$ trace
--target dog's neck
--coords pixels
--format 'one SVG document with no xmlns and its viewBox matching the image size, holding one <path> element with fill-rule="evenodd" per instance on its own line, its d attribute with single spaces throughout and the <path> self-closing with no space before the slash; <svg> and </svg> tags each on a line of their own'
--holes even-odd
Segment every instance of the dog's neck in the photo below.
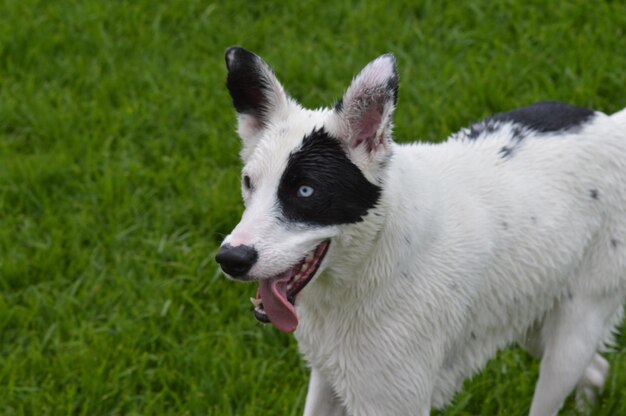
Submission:
<svg viewBox="0 0 626 416">
<path fill-rule="evenodd" d="M 398 279 L 402 279 L 402 270 L 397 270 L 396 265 L 404 263 L 398 260 L 406 256 L 419 257 L 436 238 L 439 231 L 436 227 L 438 223 L 434 217 L 442 214 L 436 208 L 438 202 L 437 187 L 428 174 L 429 167 L 425 164 L 416 166 L 403 158 L 402 152 L 394 152 L 394 156 L 390 160 L 384 175 L 384 190 L 378 203 L 361 222 L 344 226 L 338 237 L 332 240 L 333 249 L 328 258 L 329 265 L 311 286 L 311 292 L 316 292 L 312 299 L 303 299 L 305 303 L 311 302 L 318 303 L 322 296 L 332 302 L 347 291 L 351 292 L 350 298 L 359 298 L 375 292 L 380 285 L 391 286 Z M 417 201 L 409 196 L 416 193 L 422 197 Z M 412 224 L 413 228 L 407 230 L 407 224 Z M 411 221 L 407 221 L 407 217 L 411 217 Z"/>
</svg>

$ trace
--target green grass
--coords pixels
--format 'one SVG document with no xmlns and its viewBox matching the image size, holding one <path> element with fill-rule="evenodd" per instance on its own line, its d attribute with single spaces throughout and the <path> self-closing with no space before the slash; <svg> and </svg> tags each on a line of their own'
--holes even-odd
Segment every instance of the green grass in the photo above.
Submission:
<svg viewBox="0 0 626 416">
<path fill-rule="evenodd" d="M 611 112 L 626 106 L 626 6 L 625 2 L 459 1 L 331 2 L 202 2 L 194 0 L 78 1 L 1 0 L 0 23 L 0 415 L 299 415 L 305 400 L 307 373 L 292 338 L 254 322 L 247 299 L 256 288 L 225 280 L 212 260 L 220 240 L 236 223 L 240 214 L 238 140 L 234 133 L 235 119 L 224 84 L 223 52 L 227 46 L 240 44 L 262 55 L 272 65 L 292 95 L 311 107 L 330 104 L 339 98 L 355 72 L 380 53 L 393 52 L 398 59 L 401 81 L 395 133 L 398 140 L 439 140 L 474 119 L 539 100 L 556 99 Z M 468 383 L 444 415 L 521 415 L 528 411 L 538 366 L 519 350 L 507 350 Z M 616 354 L 609 355 L 613 369 L 606 393 L 593 415 L 626 415 L 626 336 L 622 335 Z M 573 413 L 571 400 L 564 414 Z"/>
</svg>

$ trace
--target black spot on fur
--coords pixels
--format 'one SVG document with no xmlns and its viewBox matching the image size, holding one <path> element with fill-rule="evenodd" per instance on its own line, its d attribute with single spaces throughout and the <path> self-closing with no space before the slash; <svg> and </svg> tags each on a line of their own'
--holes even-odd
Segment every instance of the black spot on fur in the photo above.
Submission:
<svg viewBox="0 0 626 416">
<path fill-rule="evenodd" d="M 405 235 L 404 238 L 405 242 L 410 246 L 412 243 L 409 237 Z"/>
<path fill-rule="evenodd" d="M 470 139 L 476 139 L 480 136 L 485 133 L 490 134 L 496 131 L 499 125 L 497 123 L 493 123 L 488 119 L 484 121 L 474 124 L 469 127 L 469 131 L 466 137 Z"/>
<path fill-rule="evenodd" d="M 499 129 L 504 123 L 512 123 L 516 125 L 512 130 L 512 139 L 519 141 L 524 139 L 528 130 L 541 133 L 556 132 L 564 132 L 572 130 L 581 126 L 592 119 L 595 113 L 591 110 L 562 103 L 556 102 L 541 102 L 518 109 L 507 112 L 500 113 L 470 126 L 465 137 L 473 140 L 486 133 L 492 133 Z"/>
<path fill-rule="evenodd" d="M 580 126 L 585 123 L 593 117 L 595 111 L 558 102 L 542 102 L 511 111 L 497 114 L 490 118 L 491 121 L 512 122 L 538 132 L 547 132 L 566 131 Z"/>
<path fill-rule="evenodd" d="M 500 156 L 504 159 L 509 158 L 511 155 L 513 151 L 513 147 L 503 146 L 499 152 Z"/>
<path fill-rule="evenodd" d="M 379 162 L 379 167 L 381 170 L 385 170 L 388 166 L 389 164 L 391 159 L 390 156 L 387 156 L 387 157 Z"/>
<path fill-rule="evenodd" d="M 288 220 L 315 225 L 334 225 L 360 222 L 370 209 L 376 206 L 381 193 L 381 188 L 367 180 L 357 166 L 352 163 L 345 153 L 338 139 L 331 136 L 323 129 L 319 129 L 304 138 L 301 147 L 290 155 L 287 166 L 281 178 L 278 190 L 278 197 L 283 214 Z M 303 185 L 313 186 L 314 192 L 309 198 L 298 197 L 298 188 Z"/>
<path fill-rule="evenodd" d="M 592 199 L 598 200 L 599 199 L 599 195 L 598 190 L 594 189 L 591 189 L 589 192 Z"/>
<path fill-rule="evenodd" d="M 395 65 L 394 66 L 394 72 L 392 76 L 388 79 L 386 87 L 389 92 L 390 92 L 393 98 L 393 102 L 394 106 L 397 105 L 398 95 L 398 87 L 399 89 L 398 77 Z M 394 57 L 394 61 L 395 63 L 395 59 Z"/>
<path fill-rule="evenodd" d="M 517 140 L 518 142 L 525 138 L 526 134 L 523 129 L 519 126 L 515 126 L 512 130 L 512 139 Z"/>
<path fill-rule="evenodd" d="M 339 113 L 343 111 L 343 98 L 341 98 L 335 105 L 334 107 L 335 111 Z"/>
<path fill-rule="evenodd" d="M 232 104 L 238 113 L 247 114 L 253 116 L 263 124 L 269 101 L 267 95 L 270 90 L 269 82 L 264 75 L 261 69 L 262 61 L 254 54 L 240 47 L 231 47 L 226 52 L 226 64 L 228 71 L 227 80 L 226 84 L 232 98 Z"/>
<path fill-rule="evenodd" d="M 611 245 L 613 248 L 617 248 L 617 247 L 619 243 L 619 241 L 617 239 L 613 238 L 611 240 Z"/>
<path fill-rule="evenodd" d="M 502 226 L 504 230 L 508 230 L 509 226 L 509 224 L 505 221 L 506 222 L 502 222 Z"/>
<path fill-rule="evenodd" d="M 474 332 L 471 332 L 470 336 L 472 340 L 475 340 L 476 338 L 476 336 Z"/>
<path fill-rule="evenodd" d="M 530 218 L 532 223 L 534 224 L 537 223 L 537 218 L 535 216 L 531 216 Z"/>
</svg>

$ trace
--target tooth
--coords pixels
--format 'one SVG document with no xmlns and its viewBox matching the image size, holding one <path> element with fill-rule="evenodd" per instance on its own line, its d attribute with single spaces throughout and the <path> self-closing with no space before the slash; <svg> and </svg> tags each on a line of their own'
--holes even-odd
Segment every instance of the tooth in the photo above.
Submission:
<svg viewBox="0 0 626 416">
<path fill-rule="evenodd" d="M 252 304 L 256 307 L 257 307 L 262 303 L 261 299 L 256 298 L 252 297 L 250 297 L 250 300 Z"/>
<path fill-rule="evenodd" d="M 305 260 L 310 262 L 311 261 L 313 260 L 314 256 L 314 252 L 311 252 L 306 258 Z"/>
</svg>

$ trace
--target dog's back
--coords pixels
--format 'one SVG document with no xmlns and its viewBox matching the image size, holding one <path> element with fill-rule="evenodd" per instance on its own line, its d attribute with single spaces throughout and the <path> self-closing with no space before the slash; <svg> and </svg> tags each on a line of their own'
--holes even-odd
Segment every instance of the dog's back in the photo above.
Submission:
<svg viewBox="0 0 626 416">
<path fill-rule="evenodd" d="M 612 121 L 615 123 L 622 132 L 626 131 L 626 109 L 624 109 L 612 115 L 611 116 Z"/>
<path fill-rule="evenodd" d="M 405 183 L 400 189 L 428 189 L 429 193 L 403 195 L 393 206 L 416 206 L 416 213 L 403 210 L 389 217 L 406 224 L 421 211 L 435 213 L 429 234 L 439 236 L 430 247 L 421 246 L 411 257 L 414 281 L 430 280 L 439 284 L 442 289 L 430 292 L 439 302 L 449 305 L 448 314 L 441 316 L 443 325 L 456 324 L 456 338 L 445 357 L 434 399 L 435 403 L 445 403 L 450 393 L 500 348 L 513 340 L 527 344 L 531 350 L 551 342 L 547 328 L 550 316 L 565 308 L 579 308 L 577 298 L 590 309 L 601 303 L 612 305 L 604 318 L 601 339 L 606 340 L 619 317 L 626 287 L 626 133 L 618 124 L 626 119 L 623 112 L 611 118 L 597 112 L 588 120 L 574 128 L 550 132 L 524 131 L 524 126 L 513 122 L 486 123 L 478 134 L 470 129 L 442 145 L 421 145 L 398 148 L 396 174 L 390 181 Z M 416 179 L 406 178 L 411 167 L 417 170 Z M 533 351 L 542 356 L 544 351 Z"/>
</svg>

